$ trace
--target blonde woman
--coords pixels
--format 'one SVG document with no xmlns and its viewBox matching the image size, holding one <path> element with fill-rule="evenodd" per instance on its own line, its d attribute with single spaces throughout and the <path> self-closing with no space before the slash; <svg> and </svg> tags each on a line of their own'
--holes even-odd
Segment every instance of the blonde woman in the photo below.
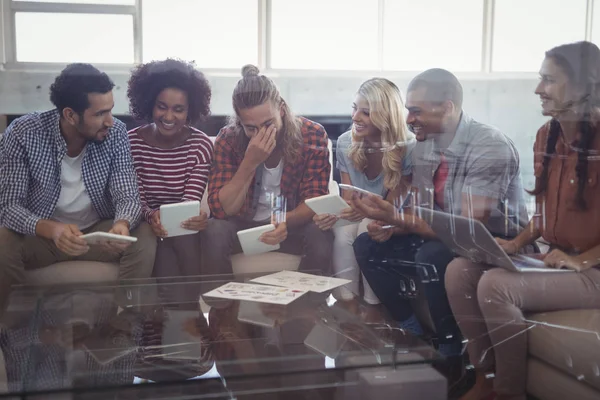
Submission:
<svg viewBox="0 0 600 400">
<path fill-rule="evenodd" d="M 399 89 L 393 82 L 383 78 L 373 78 L 361 84 L 352 106 L 352 129 L 341 135 L 337 142 L 337 167 L 340 172 L 342 183 L 355 186 L 380 195 L 390 201 L 398 197 L 408 186 L 410 182 L 411 167 L 409 153 L 411 148 L 409 143 L 414 143 L 414 136 L 407 128 L 403 112 L 404 106 Z M 338 300 L 346 301 L 356 307 L 355 299 L 359 294 L 360 273 L 352 245 L 358 234 L 369 230 L 376 241 L 387 241 L 394 232 L 390 229 L 381 229 L 382 223 L 366 219 L 358 212 L 349 209 L 339 217 L 359 223 L 334 229 L 333 272 L 339 277 L 352 280 L 352 283 L 340 289 L 335 295 Z M 321 230 L 330 230 L 338 218 L 332 215 L 323 214 L 314 216 L 313 220 Z M 378 304 L 379 300 L 363 278 L 364 300 L 370 304 Z M 343 198 L 350 198 L 352 193 L 342 193 Z"/>
</svg>

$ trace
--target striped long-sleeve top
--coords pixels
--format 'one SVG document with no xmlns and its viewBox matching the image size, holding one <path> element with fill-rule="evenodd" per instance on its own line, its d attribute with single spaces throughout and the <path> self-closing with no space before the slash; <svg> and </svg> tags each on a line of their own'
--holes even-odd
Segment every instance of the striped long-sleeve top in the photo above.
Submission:
<svg viewBox="0 0 600 400">
<path fill-rule="evenodd" d="M 149 145 L 138 133 L 139 127 L 129 131 L 129 136 L 134 166 L 137 175 L 143 214 L 144 218 L 149 222 L 155 212 L 159 210 L 161 205 L 196 200 L 201 201 L 208 182 L 212 160 L 213 150 L 213 145 L 209 137 L 201 131 L 192 128 L 192 133 L 185 143 L 175 148 L 169 149 L 163 149 Z"/>
</svg>

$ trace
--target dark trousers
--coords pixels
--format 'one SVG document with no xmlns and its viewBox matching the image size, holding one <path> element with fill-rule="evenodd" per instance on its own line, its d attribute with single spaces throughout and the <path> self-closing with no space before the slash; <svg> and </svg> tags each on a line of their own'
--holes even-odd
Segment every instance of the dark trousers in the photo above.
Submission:
<svg viewBox="0 0 600 400">
<path fill-rule="evenodd" d="M 439 343 L 451 343 L 460 340 L 460 333 L 449 305 L 444 284 L 444 278 L 447 266 L 454 258 L 454 254 L 442 243 L 436 240 L 427 241 L 416 235 L 398 235 L 383 243 L 374 242 L 365 232 L 357 238 L 353 245 L 357 261 L 362 272 L 377 296 L 386 307 L 393 318 L 399 321 L 404 321 L 414 314 L 410 300 L 402 296 L 402 276 L 416 276 L 414 267 L 398 265 L 386 261 L 392 259 L 409 261 L 418 264 L 430 264 L 435 266 L 439 280 L 432 281 L 422 284 L 419 288 L 427 298 L 430 314 L 435 325 Z"/>
<path fill-rule="evenodd" d="M 243 252 L 237 236 L 238 231 L 264 225 L 264 223 L 234 219 L 223 220 L 217 219 L 210 219 L 207 229 L 201 232 L 203 246 L 202 250 L 203 264 L 202 269 L 204 274 L 232 274 L 231 255 Z M 280 244 L 279 252 L 301 256 L 302 258 L 299 268 L 300 271 L 320 270 L 325 276 L 331 274 L 333 243 L 333 232 L 320 230 L 312 221 L 303 226 L 288 230 L 288 235 L 286 240 Z"/>
<path fill-rule="evenodd" d="M 192 276 L 201 274 L 201 249 L 202 245 L 200 233 L 172 237 L 168 237 L 164 239 L 157 238 L 157 246 L 154 267 L 154 276 L 159 278 L 172 277 Z"/>
</svg>

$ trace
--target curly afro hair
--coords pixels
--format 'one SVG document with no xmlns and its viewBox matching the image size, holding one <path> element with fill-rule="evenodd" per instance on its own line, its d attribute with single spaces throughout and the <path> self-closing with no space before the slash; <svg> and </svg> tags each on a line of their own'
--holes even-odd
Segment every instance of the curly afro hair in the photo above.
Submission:
<svg viewBox="0 0 600 400">
<path fill-rule="evenodd" d="M 165 88 L 177 88 L 187 93 L 189 105 L 188 117 L 191 124 L 200 121 L 210 115 L 211 87 L 204 74 L 195 68 L 195 63 L 174 59 L 167 59 L 160 61 L 154 61 L 139 65 L 133 71 L 128 83 L 127 93 L 130 103 L 130 112 L 135 119 L 142 121 L 151 121 L 156 98 Z"/>
</svg>

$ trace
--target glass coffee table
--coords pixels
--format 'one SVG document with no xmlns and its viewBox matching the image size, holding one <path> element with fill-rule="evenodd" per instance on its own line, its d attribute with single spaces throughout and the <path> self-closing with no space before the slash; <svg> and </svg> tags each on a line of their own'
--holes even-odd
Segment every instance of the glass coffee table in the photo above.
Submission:
<svg viewBox="0 0 600 400">
<path fill-rule="evenodd" d="M 83 284 L 46 288 L 22 286 L 13 291 L 8 311 L 4 316 L 0 344 L 4 359 L 6 386 L 0 398 L 29 399 L 251 399 L 328 399 L 359 398 L 368 379 L 363 376 L 366 372 L 418 368 L 425 368 L 439 357 L 437 352 L 426 343 L 402 330 L 392 321 L 368 323 L 333 300 L 329 293 L 308 293 L 286 306 L 243 301 L 208 298 L 204 294 L 228 282 L 244 282 L 260 275 L 215 275 L 178 278 L 131 280 L 116 284 Z"/>
</svg>

